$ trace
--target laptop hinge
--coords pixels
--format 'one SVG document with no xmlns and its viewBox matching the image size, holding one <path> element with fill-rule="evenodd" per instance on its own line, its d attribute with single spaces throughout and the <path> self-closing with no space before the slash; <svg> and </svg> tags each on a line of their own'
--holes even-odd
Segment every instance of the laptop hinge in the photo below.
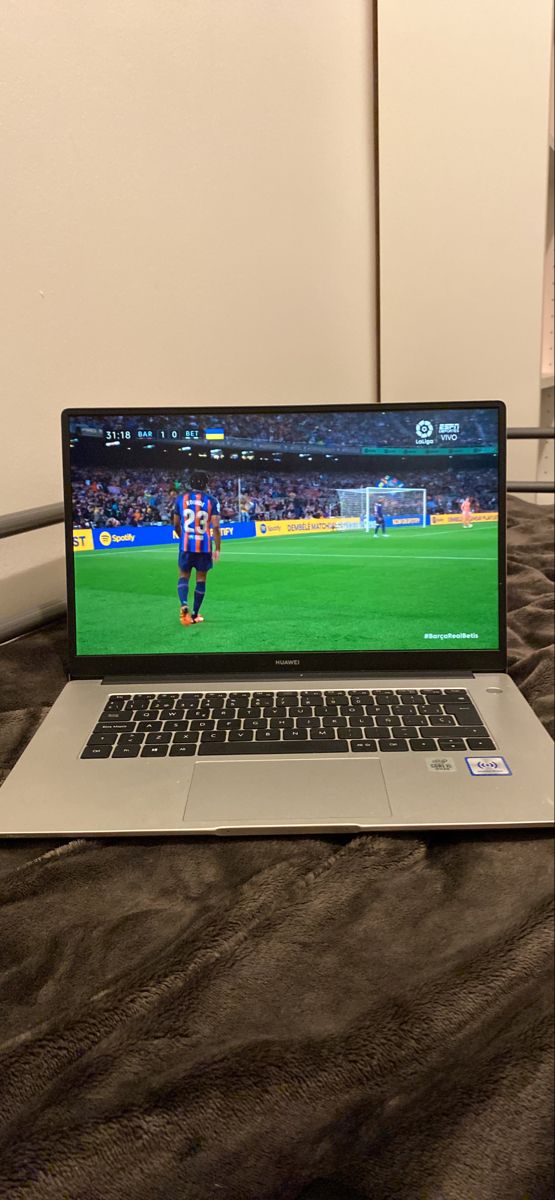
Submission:
<svg viewBox="0 0 555 1200">
<path fill-rule="evenodd" d="M 393 672 L 379 671 L 348 671 L 339 675 L 335 672 L 310 671 L 291 673 L 280 672 L 279 678 L 284 680 L 325 679 L 332 680 L 336 678 L 388 680 L 410 678 L 411 675 L 417 675 L 419 679 L 470 679 L 475 677 L 475 672 L 459 670 L 455 671 L 398 671 Z M 267 671 L 255 674 L 247 671 L 243 674 L 238 671 L 232 674 L 220 673 L 214 675 L 190 676 L 161 674 L 156 676 L 157 682 L 178 684 L 184 687 L 194 682 L 197 687 L 202 682 L 209 684 L 215 681 L 232 683 L 238 679 L 267 680 L 269 675 L 276 679 L 275 673 L 269 668 Z M 154 676 L 150 674 L 146 676 L 131 676 L 126 675 L 102 676 L 101 685 L 115 686 L 123 683 L 141 686 L 148 685 Z"/>
</svg>

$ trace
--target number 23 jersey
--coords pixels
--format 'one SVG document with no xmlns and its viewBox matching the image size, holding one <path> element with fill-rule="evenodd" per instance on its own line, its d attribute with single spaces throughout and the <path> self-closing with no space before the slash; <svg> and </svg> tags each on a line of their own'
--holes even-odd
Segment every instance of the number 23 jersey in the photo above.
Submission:
<svg viewBox="0 0 555 1200">
<path fill-rule="evenodd" d="M 219 502 L 210 494 L 198 492 L 186 492 L 179 495 L 175 503 L 174 511 L 179 516 L 181 525 L 180 552 L 211 553 L 210 521 L 213 516 L 219 515 L 220 511 Z"/>
</svg>

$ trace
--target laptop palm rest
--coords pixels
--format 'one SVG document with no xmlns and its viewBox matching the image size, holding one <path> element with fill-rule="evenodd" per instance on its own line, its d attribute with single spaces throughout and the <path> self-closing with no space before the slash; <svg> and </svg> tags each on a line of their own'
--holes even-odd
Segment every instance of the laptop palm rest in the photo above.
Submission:
<svg viewBox="0 0 555 1200">
<path fill-rule="evenodd" d="M 284 827 L 316 827 L 351 831 L 374 822 L 387 821 L 392 815 L 380 762 L 376 759 L 350 760 L 342 757 L 342 761 L 289 759 L 277 761 L 270 758 L 253 761 L 200 762 L 195 765 L 183 817 L 184 824 L 192 829 L 200 827 L 220 833 L 229 833 L 236 829 L 267 827 L 270 831 Z"/>
</svg>

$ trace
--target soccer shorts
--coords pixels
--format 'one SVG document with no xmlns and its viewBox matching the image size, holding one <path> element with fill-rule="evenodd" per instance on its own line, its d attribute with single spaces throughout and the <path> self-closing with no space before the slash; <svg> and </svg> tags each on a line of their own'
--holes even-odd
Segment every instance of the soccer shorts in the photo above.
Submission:
<svg viewBox="0 0 555 1200">
<path fill-rule="evenodd" d="M 189 572 L 193 569 L 203 572 L 206 572 L 212 568 L 213 564 L 212 557 L 212 553 L 206 552 L 180 551 L 178 560 L 180 569 L 185 572 Z"/>
</svg>

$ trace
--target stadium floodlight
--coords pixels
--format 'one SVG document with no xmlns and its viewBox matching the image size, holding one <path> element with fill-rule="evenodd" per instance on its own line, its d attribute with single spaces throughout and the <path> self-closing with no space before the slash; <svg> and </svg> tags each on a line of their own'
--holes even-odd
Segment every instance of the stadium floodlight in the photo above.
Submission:
<svg viewBox="0 0 555 1200">
<path fill-rule="evenodd" d="M 399 524 L 408 526 L 412 524 L 425 527 L 427 510 L 427 488 L 386 488 L 366 486 L 352 489 L 344 488 L 337 489 L 341 518 L 351 518 L 351 524 L 344 526 L 352 531 L 352 517 L 359 518 L 361 530 L 368 532 L 375 527 L 374 506 L 377 501 L 381 501 L 384 505 L 385 516 Z"/>
</svg>

